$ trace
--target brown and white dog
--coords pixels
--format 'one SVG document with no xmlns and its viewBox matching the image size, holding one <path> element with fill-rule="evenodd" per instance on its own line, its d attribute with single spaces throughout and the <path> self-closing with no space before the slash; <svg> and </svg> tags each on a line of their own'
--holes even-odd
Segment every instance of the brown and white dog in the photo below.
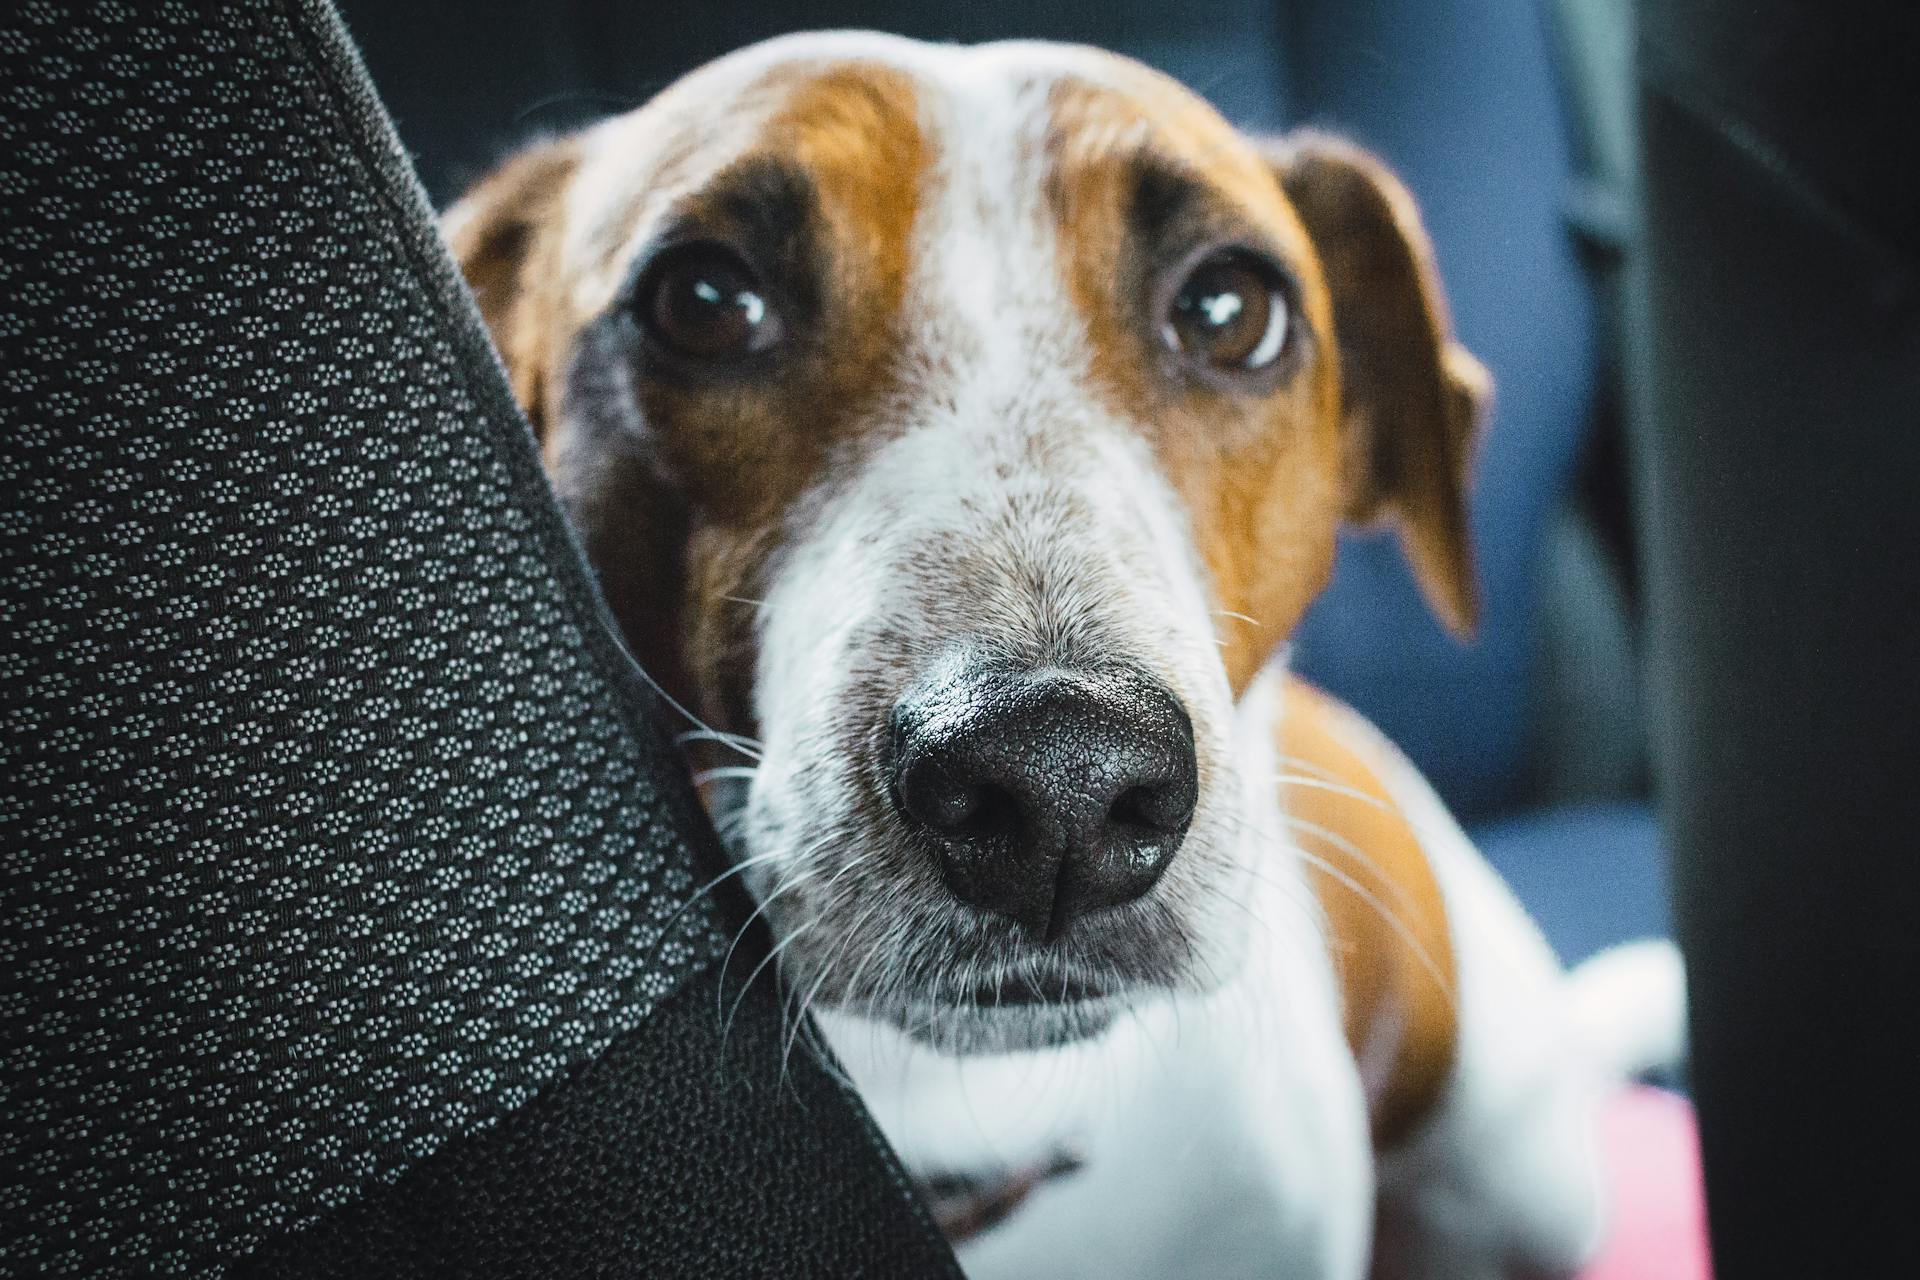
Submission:
<svg viewBox="0 0 1920 1280">
<path fill-rule="evenodd" d="M 444 225 L 628 643 L 669 694 L 718 728 L 706 746 L 750 761 L 709 771 L 708 802 L 777 936 L 778 966 L 908 1163 L 931 1190 L 983 1189 L 945 1204 L 968 1270 L 981 1275 L 1543 1276 L 1577 1268 L 1602 1221 L 1589 1112 L 1630 1069 L 1678 1054 L 1681 994 L 1671 952 L 1629 948 L 1569 977 L 1418 775 L 1356 715 L 1284 674 L 1284 640 L 1327 579 L 1341 521 L 1392 521 L 1438 615 L 1464 632 L 1477 611 L 1463 494 L 1486 375 L 1451 337 L 1425 238 L 1407 193 L 1367 154 L 1325 138 L 1248 139 L 1168 78 L 1097 50 L 1032 43 L 940 48 L 875 34 L 777 39 L 704 67 L 634 112 L 519 154 L 449 211 Z"/>
</svg>

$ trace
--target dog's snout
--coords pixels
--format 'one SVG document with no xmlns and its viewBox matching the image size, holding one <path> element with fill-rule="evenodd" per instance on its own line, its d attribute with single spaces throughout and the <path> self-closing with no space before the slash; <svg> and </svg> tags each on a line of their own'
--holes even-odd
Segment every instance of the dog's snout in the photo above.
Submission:
<svg viewBox="0 0 1920 1280">
<path fill-rule="evenodd" d="M 1032 674 L 994 674 L 942 680 L 913 691 L 893 709 L 890 770 L 897 806 L 937 850 L 945 880 L 955 896 L 975 907 L 1012 918 L 1049 941 L 1085 913 L 1131 901 L 1149 891 L 1173 858 L 1191 822 L 1197 798 L 1197 767 L 1191 720 L 1175 696 L 1159 684 L 1130 673 L 1051 672 Z"/>
</svg>

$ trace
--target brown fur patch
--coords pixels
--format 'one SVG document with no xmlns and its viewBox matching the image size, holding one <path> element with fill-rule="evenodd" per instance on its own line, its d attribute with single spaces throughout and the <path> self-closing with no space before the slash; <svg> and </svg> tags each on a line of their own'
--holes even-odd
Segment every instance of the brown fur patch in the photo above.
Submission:
<svg viewBox="0 0 1920 1280">
<path fill-rule="evenodd" d="M 826 68 L 803 63 L 778 67 L 730 97 L 728 109 L 761 113 L 746 146 L 718 172 L 672 200 L 662 224 L 725 241 L 742 233 L 728 194 L 760 173 L 791 175 L 805 193 L 806 297 L 784 300 L 806 314 L 790 316 L 778 376 L 703 381 L 635 373 L 643 440 L 572 442 L 550 429 L 545 448 L 551 466 L 570 447 L 591 450 L 596 473 L 574 505 L 609 603 L 638 659 L 677 697 L 722 728 L 752 732 L 743 682 L 751 680 L 753 600 L 781 523 L 837 450 L 847 447 L 894 376 L 893 356 L 928 151 L 917 124 L 917 92 L 906 73 L 855 61 Z M 680 186 L 699 141 L 725 131 L 670 93 L 636 117 L 636 130 L 657 110 L 661 127 L 680 131 L 659 144 L 652 169 L 634 166 L 631 195 L 605 202 L 618 212 L 577 237 L 595 261 L 565 263 L 541 257 L 561 243 L 564 178 L 578 159 L 565 142 L 526 154 L 473 190 L 450 236 L 526 409 L 538 421 L 594 411 L 569 398 L 569 370 L 556 364 L 576 357 L 586 328 L 604 317 L 570 314 L 567 290 L 583 279 L 613 279 L 632 255 L 633 221 L 658 208 L 647 196 L 656 183 Z M 740 245 L 751 262 L 760 245 Z M 606 165 L 626 159 L 603 151 Z"/>
<path fill-rule="evenodd" d="M 1282 804 L 1297 844 L 1325 865 L 1310 866 L 1310 879 L 1329 926 L 1331 956 L 1340 981 L 1348 1041 L 1369 1080 L 1369 1108 L 1376 1145 L 1387 1148 L 1407 1136 L 1437 1101 L 1453 1069 L 1457 1040 L 1455 957 L 1440 888 L 1416 835 L 1380 780 L 1381 760 L 1377 737 L 1353 710 L 1294 678 L 1284 689 L 1279 736 L 1283 770 Z M 1391 1057 L 1383 1065 L 1369 1062 L 1383 1040 Z"/>
<path fill-rule="evenodd" d="M 1328 300 L 1305 232 L 1258 152 L 1204 105 L 1174 83 L 1130 67 L 1124 90 L 1075 80 L 1063 81 L 1053 94 L 1050 195 L 1069 293 L 1088 328 L 1096 387 L 1116 413 L 1149 434 L 1167 476 L 1189 512 L 1217 602 L 1223 659 L 1236 694 L 1243 690 L 1328 580 L 1340 511 L 1337 370 L 1329 348 L 1312 337 L 1332 331 Z M 1157 168 L 1191 176 L 1206 188 L 1211 210 L 1195 237 L 1259 242 L 1291 267 L 1300 287 L 1296 337 L 1303 357 L 1288 379 L 1264 397 L 1241 395 L 1181 378 L 1158 339 L 1160 317 L 1146 314 L 1181 261 L 1156 257 L 1143 246 L 1133 217 L 1142 169 Z"/>
<path fill-rule="evenodd" d="M 505 365 L 513 391 L 538 436 L 544 433 L 557 324 L 563 305 L 560 294 L 566 278 L 557 261 L 558 233 L 566 189 L 579 161 L 576 147 L 564 139 L 526 148 L 467 193 L 448 220 L 448 240 Z"/>
<path fill-rule="evenodd" d="M 740 731 L 752 732 L 747 688 L 752 669 L 751 604 L 766 589 L 761 574 L 794 500 L 818 482 L 830 456 L 851 445 L 896 374 L 893 357 L 927 155 L 917 124 L 915 89 L 906 75 L 886 68 L 851 64 L 805 79 L 767 127 L 759 153 L 804 172 L 817 200 L 818 314 L 805 318 L 782 376 L 765 384 L 728 389 L 647 387 L 642 409 L 673 450 L 692 516 L 681 652 L 693 656 L 692 688 L 726 691 L 721 704 L 704 706 L 703 713 Z"/>
</svg>

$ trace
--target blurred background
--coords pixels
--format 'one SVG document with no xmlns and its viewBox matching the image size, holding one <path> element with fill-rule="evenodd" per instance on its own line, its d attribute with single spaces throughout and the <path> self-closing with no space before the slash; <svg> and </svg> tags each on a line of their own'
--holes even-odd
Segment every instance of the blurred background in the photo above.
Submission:
<svg viewBox="0 0 1920 1280">
<path fill-rule="evenodd" d="M 1030 37 L 1093 43 L 1135 56 L 1187 82 L 1246 130 L 1282 131 L 1305 123 L 1351 136 L 1385 156 L 1417 196 L 1432 234 L 1460 337 L 1493 371 L 1497 402 L 1478 462 L 1473 518 L 1487 611 L 1475 642 L 1461 647 L 1429 618 L 1390 536 L 1358 534 L 1346 538 L 1333 586 L 1298 633 L 1297 668 L 1362 708 L 1414 757 L 1516 888 L 1566 960 L 1668 927 L 1662 856 L 1650 805 L 1640 677 L 1640 607 L 1622 433 L 1615 293 L 1626 245 L 1631 142 L 1628 5 L 1609 1 L 1210 0 L 1174 6 L 1156 0 L 788 3 L 754 0 L 708 6 L 651 6 L 615 0 L 470 0 L 451 23 L 442 5 L 343 0 L 341 10 L 435 204 L 443 207 L 520 143 L 635 106 L 686 70 L 742 45 L 790 30 L 852 25 L 948 42 Z"/>
</svg>

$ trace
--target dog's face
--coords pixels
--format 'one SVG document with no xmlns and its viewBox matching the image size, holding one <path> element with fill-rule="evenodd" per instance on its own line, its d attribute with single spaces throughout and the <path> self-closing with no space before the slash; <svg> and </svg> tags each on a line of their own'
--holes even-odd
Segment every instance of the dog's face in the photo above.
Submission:
<svg viewBox="0 0 1920 1280">
<path fill-rule="evenodd" d="M 838 35 L 777 40 L 707 66 L 632 114 L 522 154 L 451 210 L 446 227 L 630 645 L 671 693 L 721 729 L 760 740 L 753 766 L 719 771 L 709 799 L 779 935 L 781 969 L 810 999 L 866 1012 L 956 1052 L 1031 1047 L 1093 1033 L 1147 992 L 1209 988 L 1229 974 L 1251 923 L 1240 902 L 1260 852 L 1245 817 L 1274 784 L 1243 765 L 1233 745 L 1235 702 L 1327 580 L 1340 520 L 1395 518 L 1431 601 L 1458 628 L 1474 614 L 1461 491 L 1483 374 L 1451 341 L 1411 203 L 1371 159 L 1332 142 L 1255 143 L 1168 79 L 1110 54 L 1040 44 L 941 49 L 883 37 Z"/>
</svg>

